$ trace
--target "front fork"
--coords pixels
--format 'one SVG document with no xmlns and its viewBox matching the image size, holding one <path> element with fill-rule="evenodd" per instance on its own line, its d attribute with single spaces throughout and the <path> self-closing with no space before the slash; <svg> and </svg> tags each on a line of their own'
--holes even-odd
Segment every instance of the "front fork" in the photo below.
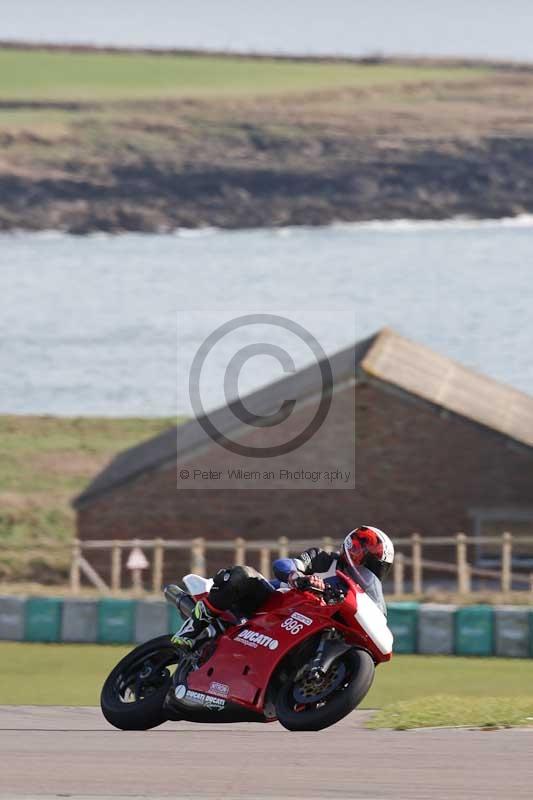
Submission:
<svg viewBox="0 0 533 800">
<path fill-rule="evenodd" d="M 333 627 L 322 632 L 315 654 L 311 662 L 304 665 L 295 678 L 298 680 L 305 675 L 314 680 L 321 680 L 326 674 L 335 660 L 341 655 L 350 649 L 350 645 L 347 644 L 343 638 Z"/>
</svg>

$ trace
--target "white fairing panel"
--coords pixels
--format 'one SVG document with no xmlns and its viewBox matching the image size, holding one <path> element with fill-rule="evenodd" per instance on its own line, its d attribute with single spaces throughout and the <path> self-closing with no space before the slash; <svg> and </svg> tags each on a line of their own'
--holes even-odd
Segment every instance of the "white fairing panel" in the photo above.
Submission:
<svg viewBox="0 0 533 800">
<path fill-rule="evenodd" d="M 382 654 L 388 654 L 392 652 L 393 640 L 393 635 L 388 626 L 386 617 L 369 596 L 365 593 L 357 593 L 357 611 L 355 615 L 356 620 L 370 637 Z"/>
<path fill-rule="evenodd" d="M 205 578 L 195 574 L 189 574 L 183 577 L 183 581 L 187 589 L 191 595 L 196 596 L 209 592 L 213 584 L 213 580 Z"/>
</svg>

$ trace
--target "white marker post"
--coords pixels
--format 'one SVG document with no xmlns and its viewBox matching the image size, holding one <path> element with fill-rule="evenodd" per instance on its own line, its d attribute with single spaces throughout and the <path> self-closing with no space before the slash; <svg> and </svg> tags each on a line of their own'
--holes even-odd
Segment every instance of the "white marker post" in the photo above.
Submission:
<svg viewBox="0 0 533 800">
<path fill-rule="evenodd" d="M 149 568 L 149 563 L 144 553 L 140 547 L 136 546 L 131 550 L 126 564 L 126 568 L 131 571 L 132 577 L 132 584 L 135 594 L 142 594 L 143 590 L 142 570 Z"/>
</svg>

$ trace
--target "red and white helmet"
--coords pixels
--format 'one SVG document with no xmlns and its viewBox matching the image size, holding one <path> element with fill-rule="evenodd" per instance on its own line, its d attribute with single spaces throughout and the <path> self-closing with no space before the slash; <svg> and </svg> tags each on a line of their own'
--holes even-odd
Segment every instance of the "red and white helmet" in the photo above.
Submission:
<svg viewBox="0 0 533 800">
<path fill-rule="evenodd" d="M 348 533 L 343 542 L 341 550 L 341 555 L 351 567 L 364 566 L 372 571 L 380 580 L 384 580 L 392 565 L 394 558 L 394 546 L 389 537 L 380 529 L 370 526 L 361 526 Z"/>
</svg>

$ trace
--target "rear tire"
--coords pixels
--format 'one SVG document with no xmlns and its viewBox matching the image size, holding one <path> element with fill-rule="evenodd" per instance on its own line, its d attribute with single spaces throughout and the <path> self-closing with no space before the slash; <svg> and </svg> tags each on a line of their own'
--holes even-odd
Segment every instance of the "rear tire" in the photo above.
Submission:
<svg viewBox="0 0 533 800">
<path fill-rule="evenodd" d="M 343 688 L 334 692 L 329 700 L 324 704 L 314 708 L 295 710 L 294 689 L 294 683 L 291 679 L 281 687 L 276 699 L 276 714 L 279 721 L 286 729 L 293 731 L 317 731 L 328 727 L 339 721 L 356 708 L 366 695 L 372 684 L 375 671 L 375 665 L 371 656 L 365 651 L 353 648 L 337 660 L 343 660 L 348 672 L 347 682 Z"/>
<path fill-rule="evenodd" d="M 166 635 L 150 640 L 131 651 L 116 665 L 107 678 L 103 686 L 100 699 L 103 715 L 110 724 L 121 730 L 146 730 L 160 725 L 169 719 L 163 705 L 167 694 L 172 684 L 172 676 L 166 667 L 178 661 L 179 655 L 170 640 L 170 636 Z M 149 677 L 143 684 L 141 674 L 147 663 L 161 663 L 154 672 L 151 682 Z M 136 688 L 140 696 L 130 700 L 124 700 L 124 693 L 132 693 L 131 685 Z"/>
</svg>

